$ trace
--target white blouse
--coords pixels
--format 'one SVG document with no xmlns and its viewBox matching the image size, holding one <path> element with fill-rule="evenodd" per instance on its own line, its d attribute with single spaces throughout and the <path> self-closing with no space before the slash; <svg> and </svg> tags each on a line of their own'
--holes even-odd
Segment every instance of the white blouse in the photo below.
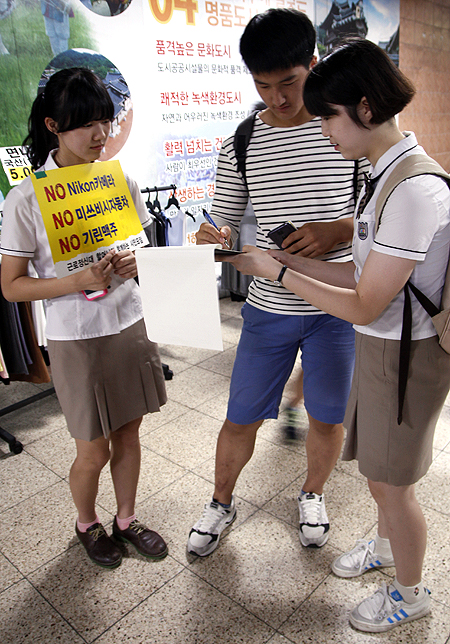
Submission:
<svg viewBox="0 0 450 644">
<path fill-rule="evenodd" d="M 354 220 L 353 257 L 356 266 L 355 279 L 359 281 L 364 264 L 370 251 L 415 260 L 416 265 L 409 280 L 437 305 L 439 305 L 449 256 L 450 236 L 450 192 L 444 180 L 432 175 L 422 175 L 406 180 L 395 189 L 387 201 L 378 230 L 375 236 L 375 204 L 382 187 L 392 171 L 404 157 L 424 151 L 418 144 L 414 133 L 405 133 L 406 137 L 381 156 L 372 172 L 372 177 L 376 178 L 385 168 L 389 167 L 379 181 L 372 197 L 360 217 Z M 404 295 L 403 290 L 394 298 L 376 320 L 365 326 L 354 325 L 358 332 L 378 337 L 398 340 L 401 336 Z M 411 294 L 412 314 L 412 340 L 434 336 L 436 332 L 430 318 L 415 297 Z"/>
<path fill-rule="evenodd" d="M 69 340 L 84 339 L 116 334 L 141 319 L 143 314 L 139 288 L 134 279 L 125 280 L 114 275 L 107 295 L 93 301 L 87 301 L 82 293 L 73 293 L 44 301 L 46 310 L 46 338 L 53 340 Z M 29 258 L 39 277 L 45 279 L 57 277 L 44 224 L 31 180 L 29 176 L 9 192 L 4 203 L 0 254 Z M 142 225 L 148 224 L 150 217 L 136 182 L 125 175 L 127 183 Z M 42 169 L 49 170 L 57 168 L 51 152 Z"/>
</svg>

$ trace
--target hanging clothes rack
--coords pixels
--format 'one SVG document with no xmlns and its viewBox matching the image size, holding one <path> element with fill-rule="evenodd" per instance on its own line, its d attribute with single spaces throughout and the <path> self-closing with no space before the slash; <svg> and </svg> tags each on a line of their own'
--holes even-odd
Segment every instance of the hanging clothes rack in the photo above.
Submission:
<svg viewBox="0 0 450 644">
<path fill-rule="evenodd" d="M 173 191 L 174 195 L 178 187 L 174 184 L 171 184 L 167 186 L 161 186 L 147 187 L 140 190 L 141 193 L 151 195 L 149 193 L 156 192 L 156 199 L 160 191 Z M 173 377 L 173 371 L 168 367 L 170 366 L 162 362 L 162 367 L 164 375 L 165 380 L 171 380 Z M 156 212 L 152 214 L 156 217 Z M 159 207 L 159 201 L 158 204 Z"/>
<path fill-rule="evenodd" d="M 172 190 L 175 191 L 177 190 L 177 186 L 174 184 L 172 184 L 168 186 L 162 186 L 160 187 L 156 186 L 152 188 L 147 187 L 142 189 L 141 188 L 141 193 L 146 193 L 164 191 Z"/>
<path fill-rule="evenodd" d="M 47 389 L 25 399 L 17 402 L 2 409 L 0 409 L 0 417 L 34 403 L 55 393 L 54 386 Z M 0 426 L 0 438 L 8 443 L 10 451 L 14 454 L 22 453 L 23 447 L 22 443 L 6 430 Z"/>
</svg>

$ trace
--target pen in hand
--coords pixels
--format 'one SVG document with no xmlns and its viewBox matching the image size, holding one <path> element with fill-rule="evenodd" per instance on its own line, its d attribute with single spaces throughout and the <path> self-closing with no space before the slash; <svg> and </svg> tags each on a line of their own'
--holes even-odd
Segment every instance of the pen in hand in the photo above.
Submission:
<svg viewBox="0 0 450 644">
<path fill-rule="evenodd" d="M 205 209 L 202 209 L 203 214 L 207 222 L 213 226 L 216 230 L 220 232 L 220 230 L 214 221 L 209 214 Z M 230 246 L 227 240 L 228 239 L 224 239 L 224 243 L 229 250 Z"/>
</svg>

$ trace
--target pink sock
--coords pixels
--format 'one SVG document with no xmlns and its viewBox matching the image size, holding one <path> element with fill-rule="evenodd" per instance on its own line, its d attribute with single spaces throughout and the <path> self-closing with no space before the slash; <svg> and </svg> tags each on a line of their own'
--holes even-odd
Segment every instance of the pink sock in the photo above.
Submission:
<svg viewBox="0 0 450 644">
<path fill-rule="evenodd" d="M 96 516 L 94 521 L 87 523 L 81 523 L 78 518 L 77 521 L 77 525 L 78 529 L 81 533 L 85 533 L 90 527 L 96 523 L 100 523 L 98 516 Z"/>
<path fill-rule="evenodd" d="M 118 526 L 120 530 L 125 530 L 129 527 L 130 523 L 136 519 L 136 514 L 132 514 L 134 515 L 124 519 L 120 519 L 117 514 L 116 517 L 116 521 Z"/>
</svg>

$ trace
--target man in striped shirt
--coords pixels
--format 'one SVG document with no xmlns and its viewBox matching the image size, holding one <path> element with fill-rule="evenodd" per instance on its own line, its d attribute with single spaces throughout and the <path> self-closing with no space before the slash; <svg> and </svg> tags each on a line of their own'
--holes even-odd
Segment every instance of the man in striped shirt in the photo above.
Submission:
<svg viewBox="0 0 450 644">
<path fill-rule="evenodd" d="M 305 14 L 291 9 L 270 9 L 249 21 L 240 42 L 241 55 L 252 75 L 256 88 L 267 108 L 257 115 L 247 149 L 245 178 L 239 171 L 232 136 L 224 142 L 219 156 L 215 193 L 211 215 L 219 230 L 207 223 L 202 224 L 197 234 L 197 243 L 234 243 L 249 198 L 257 220 L 257 247 L 264 249 L 276 247 L 267 236 L 272 229 L 289 220 L 296 229 L 283 243 L 289 252 L 336 262 L 348 261 L 351 256 L 352 218 L 355 197 L 354 182 L 355 163 L 344 159 L 321 134 L 321 120 L 310 115 L 303 104 L 303 85 L 309 70 L 315 62 L 315 29 Z M 284 288 L 280 278 L 275 282 L 256 277 L 250 285 L 247 301 L 242 310 L 244 322 L 232 375 L 227 416 L 218 438 L 216 456 L 215 489 L 212 501 L 206 503 L 203 514 L 189 533 L 188 551 L 201 556 L 209 555 L 218 545 L 220 534 L 235 518 L 234 486 L 242 469 L 252 456 L 257 431 L 265 418 L 277 418 L 282 394 L 300 348 L 304 375 L 304 400 L 310 423 L 306 444 L 308 473 L 298 498 L 300 517 L 300 540 L 303 546 L 320 547 L 328 540 L 329 524 L 324 504 L 323 488 L 339 456 L 343 439 L 343 419 L 351 382 L 354 357 L 354 331 L 349 323 L 325 314 Z"/>
</svg>

